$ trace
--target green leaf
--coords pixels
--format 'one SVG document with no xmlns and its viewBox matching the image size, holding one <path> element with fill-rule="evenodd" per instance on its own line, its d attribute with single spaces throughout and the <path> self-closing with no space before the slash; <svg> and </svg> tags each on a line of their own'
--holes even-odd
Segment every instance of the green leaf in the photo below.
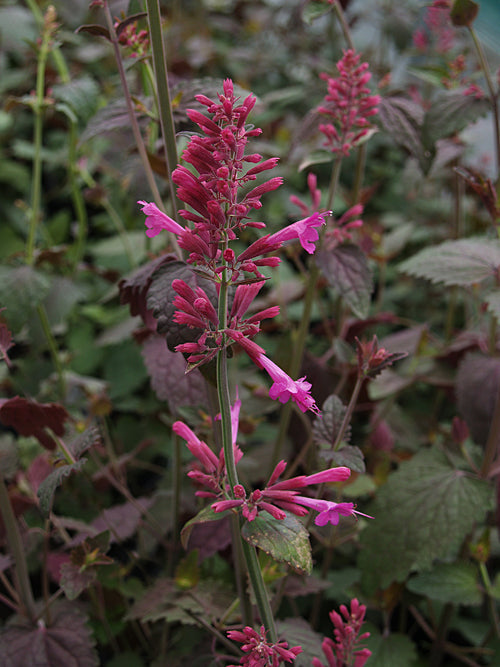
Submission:
<svg viewBox="0 0 500 667">
<path fill-rule="evenodd" d="M 76 459 L 80 458 L 82 454 L 92 447 L 100 443 L 101 437 L 99 429 L 95 426 L 91 426 L 73 440 L 68 446 L 68 448 Z"/>
<path fill-rule="evenodd" d="M 332 6 L 322 1 L 312 0 L 306 3 L 302 10 L 302 19 L 307 25 L 311 25 L 314 21 L 314 20 L 331 12 L 332 10 Z"/>
<path fill-rule="evenodd" d="M 469 286 L 495 276 L 500 263 L 500 241 L 496 240 L 476 239 L 471 238 L 445 242 L 439 245 L 424 249 L 416 255 L 399 265 L 399 270 L 419 278 L 424 278 L 436 283 L 443 283 L 447 285 Z"/>
<path fill-rule="evenodd" d="M 47 476 L 40 485 L 37 493 L 40 505 L 40 510 L 44 518 L 48 518 L 51 510 L 54 495 L 56 490 L 71 473 L 80 471 L 87 460 L 85 457 L 74 463 L 69 464 L 58 467 Z"/>
<path fill-rule="evenodd" d="M 47 277 L 28 266 L 12 268 L 4 266 L 0 269 L 0 302 L 4 308 L 3 316 L 8 322 L 13 333 L 17 333 L 27 321 L 36 306 L 40 305 L 49 292 L 51 283 Z"/>
<path fill-rule="evenodd" d="M 198 563 L 199 557 L 199 553 L 198 549 L 194 549 L 187 554 L 180 562 L 177 567 L 175 573 L 175 584 L 181 589 L 185 590 L 194 588 L 198 583 L 200 576 L 200 569 Z"/>
<path fill-rule="evenodd" d="M 190 536 L 194 525 L 221 520 L 223 517 L 228 515 L 228 512 L 221 512 L 217 513 L 212 510 L 211 506 L 208 506 L 203 509 L 194 517 L 186 523 L 181 531 L 181 545 L 187 550 Z"/>
<path fill-rule="evenodd" d="M 431 599 L 447 603 L 470 605 L 479 605 L 482 601 L 482 596 L 477 579 L 477 571 L 474 565 L 470 563 L 442 563 L 437 565 L 429 572 L 420 573 L 410 579 L 407 583 L 407 588 L 412 592 L 427 596 Z"/>
<path fill-rule="evenodd" d="M 241 536 L 250 544 L 261 549 L 278 561 L 285 562 L 298 571 L 310 574 L 312 570 L 312 558 L 308 532 L 301 522 L 294 516 L 289 513 L 283 521 L 276 519 L 266 512 L 261 512 L 254 521 L 244 523 Z"/>
<path fill-rule="evenodd" d="M 95 81 L 89 76 L 84 76 L 77 79 L 72 79 L 69 83 L 57 85 L 53 87 L 53 95 L 55 99 L 64 103 L 85 123 L 96 113 L 99 101 L 99 88 Z"/>
<path fill-rule="evenodd" d="M 454 467 L 444 452 L 434 449 L 419 452 L 409 461 L 402 464 L 400 468 L 379 491 L 376 500 L 369 512 L 376 520 L 369 523 L 361 535 L 361 548 L 358 561 L 363 574 L 363 584 L 366 591 L 374 591 L 378 588 L 386 589 L 393 581 L 403 582 L 410 572 L 429 569 L 435 559 L 448 559 L 456 557 L 466 536 L 476 523 L 481 523 L 492 505 L 492 488 L 490 482 L 473 477 L 470 472 Z"/>
<path fill-rule="evenodd" d="M 329 465 L 345 466 L 358 473 L 364 473 L 366 470 L 363 453 L 358 446 L 346 445 L 335 451 L 331 450 L 320 450 L 319 456 L 322 460 L 327 461 Z"/>
<path fill-rule="evenodd" d="M 363 645 L 371 650 L 372 654 L 368 661 L 369 667 L 415 667 L 417 658 L 415 645 L 408 636 L 396 633 L 390 634 L 386 636 L 371 633 L 371 636 L 363 641 Z"/>
<path fill-rule="evenodd" d="M 342 244 L 330 251 L 324 250 L 316 253 L 317 262 L 330 286 L 341 296 L 357 318 L 365 319 L 369 312 L 371 294 L 373 290 L 372 275 L 365 255 L 360 248 L 352 244 Z"/>
<path fill-rule="evenodd" d="M 455 0 L 450 12 L 450 17 L 454 26 L 464 26 L 471 27 L 479 11 L 479 4 L 471 0 Z"/>
</svg>

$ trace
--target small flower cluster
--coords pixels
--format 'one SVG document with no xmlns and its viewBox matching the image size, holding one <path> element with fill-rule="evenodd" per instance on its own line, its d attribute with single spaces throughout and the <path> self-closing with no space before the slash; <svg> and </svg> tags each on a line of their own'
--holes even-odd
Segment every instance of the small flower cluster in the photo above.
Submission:
<svg viewBox="0 0 500 667">
<path fill-rule="evenodd" d="M 173 424 L 174 432 L 186 440 L 188 448 L 195 457 L 201 467 L 188 472 L 188 476 L 204 489 L 196 491 L 197 496 L 213 499 L 212 508 L 215 513 L 238 509 L 248 521 L 254 521 L 260 512 L 265 511 L 278 520 L 284 520 L 287 512 L 304 517 L 310 509 L 318 512 L 315 521 L 316 525 L 323 526 L 329 523 L 337 526 L 340 516 L 368 516 L 356 511 L 353 503 L 340 503 L 301 495 L 301 491 L 312 485 L 330 483 L 347 480 L 352 472 L 346 467 L 331 468 L 311 475 L 303 475 L 279 481 L 286 468 L 286 461 L 279 461 L 265 487 L 248 493 L 241 484 L 236 484 L 232 490 L 232 494 L 228 483 L 223 450 L 217 455 L 183 422 L 178 421 Z M 233 449 L 235 462 L 239 462 L 243 455 L 236 443 L 240 407 L 242 402 L 238 399 L 231 408 Z"/>
<path fill-rule="evenodd" d="M 288 648 L 288 643 L 283 641 L 272 643 L 267 640 L 266 635 L 265 627 L 261 626 L 259 632 L 248 626 L 245 626 L 242 631 L 232 630 L 227 632 L 228 637 L 234 641 L 242 643 L 242 650 L 247 654 L 240 660 L 239 665 L 243 665 L 249 667 L 277 667 L 283 662 L 293 662 L 303 649 L 299 646 Z M 235 665 L 230 665 L 227 667 L 238 667 Z"/>
<path fill-rule="evenodd" d="M 265 356 L 264 350 L 250 340 L 259 332 L 262 319 L 275 317 L 279 312 L 279 307 L 272 307 L 246 317 L 246 313 L 265 281 L 259 268 L 277 266 L 281 259 L 273 254 L 285 243 L 298 239 L 305 252 L 313 253 L 319 237 L 318 228 L 325 224 L 325 213 L 314 212 L 274 233 L 262 236 L 237 255 L 229 245 L 245 227 L 264 228 L 266 223 L 249 220 L 250 211 L 261 208 L 261 196 L 281 186 L 282 178 L 274 177 L 246 191 L 246 185 L 277 165 L 277 157 L 264 160 L 260 154 L 246 154 L 248 138 L 258 136 L 262 130 L 247 125 L 248 116 L 256 101 L 254 95 L 249 95 L 241 102 L 234 94 L 233 81 L 225 80 L 218 103 L 202 95 L 195 96 L 198 102 L 207 107 L 210 118 L 195 110 L 188 110 L 188 117 L 199 127 L 200 133 L 193 136 L 183 154 L 183 159 L 192 169 L 179 165 L 171 176 L 177 187 L 177 196 L 191 208 L 178 211 L 190 226 L 183 226 L 158 209 L 154 203 L 139 201 L 146 216 L 146 236 L 153 237 L 165 230 L 177 236 L 179 245 L 188 253 L 187 262 L 194 265 L 208 278 L 215 282 L 220 293 L 221 286 L 236 288 L 230 310 L 221 314 L 217 304 L 213 303 L 201 287 L 193 288 L 182 280 L 174 280 L 172 287 L 178 295 L 174 301 L 176 322 L 201 331 L 197 341 L 178 345 L 176 350 L 186 354 L 190 364 L 197 365 L 208 362 L 221 350 L 237 342 L 259 367 L 266 370 L 274 381 L 269 396 L 284 402 L 291 399 L 303 410 L 319 411 L 310 393 L 311 386 L 304 378 L 294 381 Z"/>
<path fill-rule="evenodd" d="M 114 27 L 118 35 L 118 40 L 121 45 L 125 47 L 129 55 L 133 58 L 143 57 L 149 53 L 149 35 L 146 29 L 137 30 L 137 22 L 129 23 L 121 27 L 121 21 L 116 21 Z"/>
<path fill-rule="evenodd" d="M 334 153 L 348 156 L 353 147 L 359 144 L 372 128 L 369 118 L 375 115 L 378 111 L 377 105 L 380 101 L 380 97 L 372 94 L 366 83 L 372 78 L 368 70 L 368 63 L 360 63 L 361 56 L 350 48 L 337 63 L 339 77 L 332 77 L 324 72 L 319 76 L 327 82 L 328 92 L 324 99 L 324 103 L 318 107 L 318 112 L 328 117 L 330 122 L 319 125 L 319 130 L 325 135 L 326 139 L 324 146 Z"/>
<path fill-rule="evenodd" d="M 374 377 L 385 368 L 393 363 L 406 357 L 408 353 L 391 353 L 383 348 L 379 348 L 379 343 L 375 334 L 370 342 L 362 342 L 357 338 L 355 338 L 357 350 L 358 374 L 361 377 Z"/>
<path fill-rule="evenodd" d="M 426 29 L 420 28 L 416 30 L 413 36 L 413 42 L 415 47 L 421 52 L 427 51 L 430 46 L 431 39 L 438 53 L 444 54 L 448 52 L 452 49 L 456 34 L 450 19 L 451 0 L 434 0 L 432 4 L 427 8 L 424 17 L 424 21 Z"/>
<path fill-rule="evenodd" d="M 327 661 L 326 665 L 317 658 L 312 660 L 312 667 L 363 667 L 371 655 L 371 650 L 364 648 L 360 648 L 360 643 L 370 635 L 370 633 L 359 634 L 363 624 L 367 606 L 360 604 L 355 597 L 351 602 L 350 612 L 344 604 L 340 606 L 341 615 L 334 611 L 330 612 L 330 618 L 334 626 L 334 633 L 335 641 L 330 638 L 325 638 L 322 644 L 322 649 Z"/>
</svg>

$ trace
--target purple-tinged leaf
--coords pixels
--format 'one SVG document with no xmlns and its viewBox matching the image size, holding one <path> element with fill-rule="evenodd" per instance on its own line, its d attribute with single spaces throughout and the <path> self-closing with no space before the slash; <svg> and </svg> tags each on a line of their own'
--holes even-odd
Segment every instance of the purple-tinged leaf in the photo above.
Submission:
<svg viewBox="0 0 500 667">
<path fill-rule="evenodd" d="M 20 435 L 36 437 L 42 446 L 49 450 L 54 450 L 58 444 L 46 429 L 50 429 L 56 436 L 63 436 L 65 427 L 65 422 L 69 417 L 65 408 L 61 405 L 53 403 L 45 404 L 39 403 L 17 396 L 10 399 L 0 400 L 0 420 L 4 425 L 13 427 Z"/>
<path fill-rule="evenodd" d="M 473 439 L 477 444 L 484 445 L 487 441 L 494 414 L 496 399 L 500 385 L 500 359 L 472 353 L 467 355 L 459 366 L 456 378 L 456 390 L 458 410 L 466 422 Z"/>
<path fill-rule="evenodd" d="M 0 271 L 0 303 L 4 308 L 3 317 L 7 322 L 11 330 L 15 334 L 24 326 L 37 306 L 41 304 L 50 291 L 50 281 L 48 277 L 28 266 L 22 266 L 14 268 L 1 266 Z"/>
<path fill-rule="evenodd" d="M 131 315 L 135 316 L 139 314 L 148 328 L 155 328 L 155 323 L 152 314 L 147 305 L 147 294 L 152 281 L 152 277 L 155 271 L 161 266 L 176 259 L 175 255 L 167 254 L 155 259 L 135 271 L 129 276 L 121 280 L 118 285 L 121 304 L 129 304 Z"/>
<path fill-rule="evenodd" d="M 399 265 L 399 270 L 418 278 L 424 278 L 435 283 L 443 283 L 447 285 L 468 286 L 496 276 L 500 263 L 500 241 L 491 239 L 471 238 L 445 242 L 425 249 Z"/>
<path fill-rule="evenodd" d="M 424 161 L 424 150 L 421 138 L 421 128 L 424 118 L 424 112 L 421 105 L 412 100 L 400 95 L 394 95 L 390 96 L 382 97 L 378 105 L 379 111 L 378 118 L 383 128 L 391 137 L 391 139 L 404 148 L 414 157 L 420 162 Z"/>
<path fill-rule="evenodd" d="M 73 440 L 68 446 L 68 448 L 76 459 L 79 459 L 83 453 L 84 453 L 92 447 L 95 446 L 101 442 L 101 435 L 97 426 L 91 426 Z"/>
<path fill-rule="evenodd" d="M 181 531 L 181 542 L 184 549 L 188 550 L 188 543 L 192 549 L 190 543 L 190 537 L 193 530 L 196 526 L 219 521 L 230 514 L 227 512 L 221 512 L 217 513 L 212 510 L 211 506 L 208 506 L 203 509 L 194 517 L 185 524 Z"/>
<path fill-rule="evenodd" d="M 322 449 L 332 449 L 340 429 L 341 425 L 346 412 L 346 407 L 337 395 L 332 394 L 324 401 L 321 411 L 321 417 L 315 418 L 313 426 L 313 442 Z M 350 439 L 350 426 L 346 429 L 343 439 L 347 444 Z"/>
<path fill-rule="evenodd" d="M 97 570 L 94 568 L 81 568 L 76 566 L 70 562 L 65 562 L 60 567 L 60 579 L 59 583 L 65 594 L 68 600 L 75 600 L 85 590 L 94 584 L 97 579 Z"/>
<path fill-rule="evenodd" d="M 316 260 L 330 286 L 339 294 L 357 317 L 363 319 L 369 315 L 370 299 L 373 289 L 372 275 L 366 257 L 359 247 L 352 244 L 342 244 L 331 250 L 324 250 L 316 252 Z"/>
<path fill-rule="evenodd" d="M 286 518 L 282 520 L 276 519 L 266 512 L 262 512 L 252 521 L 246 521 L 242 529 L 242 536 L 251 545 L 259 548 L 276 560 L 286 563 L 299 572 L 310 574 L 312 570 L 312 557 L 308 531 L 295 515 L 287 513 Z"/>
<path fill-rule="evenodd" d="M 203 560 L 225 549 L 231 544 L 232 540 L 231 525 L 229 516 L 224 516 L 218 522 L 214 521 L 194 524 L 188 540 L 189 549 L 198 549 L 200 560 Z"/>
<path fill-rule="evenodd" d="M 47 626 L 41 621 L 34 625 L 22 618 L 16 618 L 8 625 L 3 628 L 0 634 L 0 664 L 4 667 L 24 667 L 28 666 L 47 667 L 97 667 L 99 662 L 94 646 L 95 642 L 87 625 L 87 617 L 80 611 L 76 605 L 65 601 L 54 603 L 51 607 L 51 621 Z"/>
<path fill-rule="evenodd" d="M 486 99 L 478 99 L 473 95 L 465 95 L 463 91 L 445 91 L 434 101 L 425 115 L 422 127 L 422 138 L 425 148 L 429 150 L 435 147 L 437 141 L 450 137 L 461 131 L 487 113 L 490 109 L 490 102 Z"/>
<path fill-rule="evenodd" d="M 186 375 L 186 361 L 181 353 L 169 351 L 164 338 L 158 335 L 151 335 L 144 342 L 142 348 L 142 355 L 151 380 L 151 385 L 159 400 L 167 401 L 170 410 L 174 415 L 180 407 L 185 406 L 207 405 L 208 398 L 205 381 L 199 370 L 196 369 Z"/>
<path fill-rule="evenodd" d="M 147 17 L 147 12 L 141 12 L 127 17 L 121 21 L 115 26 L 115 30 L 118 38 L 125 28 L 129 25 L 134 23 L 140 19 Z"/>
<path fill-rule="evenodd" d="M 366 471 L 363 452 L 356 446 L 350 445 L 346 445 L 336 450 L 320 450 L 319 456 L 323 461 L 327 462 L 329 466 L 345 466 L 349 468 L 354 472 L 363 473 Z"/>
<path fill-rule="evenodd" d="M 90 34 L 96 36 L 103 37 L 109 41 L 111 41 L 110 34 L 107 28 L 101 25 L 97 24 L 86 24 L 78 27 L 75 32 L 78 33 L 82 32 Z"/>
</svg>

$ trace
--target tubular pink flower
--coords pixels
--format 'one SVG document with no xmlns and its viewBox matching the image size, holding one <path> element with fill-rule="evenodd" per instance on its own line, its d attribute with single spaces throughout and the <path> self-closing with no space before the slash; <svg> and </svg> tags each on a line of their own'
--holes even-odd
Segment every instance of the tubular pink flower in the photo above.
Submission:
<svg viewBox="0 0 500 667">
<path fill-rule="evenodd" d="M 357 514 L 369 518 L 374 517 L 356 511 L 353 503 L 337 503 L 330 501 L 305 497 L 296 495 L 293 502 L 306 506 L 320 513 L 315 517 L 315 525 L 323 526 L 329 523 L 336 526 L 339 522 L 340 516 L 353 516 Z"/>
<path fill-rule="evenodd" d="M 242 644 L 241 648 L 247 655 L 243 656 L 239 662 L 239 666 L 254 667 L 277 667 L 283 662 L 288 662 L 292 663 L 295 659 L 302 651 L 300 645 L 289 649 L 287 642 L 281 641 L 274 643 L 269 642 L 266 637 L 266 631 L 263 624 L 258 632 L 247 625 L 242 631 L 232 630 L 227 632 L 228 638 Z M 227 667 L 239 667 L 236 665 L 230 665 Z"/>
<path fill-rule="evenodd" d="M 267 240 L 271 245 L 277 243 L 281 244 L 287 241 L 295 239 L 299 239 L 302 246 L 309 254 L 313 254 L 315 250 L 315 243 L 319 238 L 317 228 L 325 224 L 324 215 L 331 215 L 331 211 L 323 213 L 314 212 L 311 216 L 298 221 L 271 235 Z"/>
<path fill-rule="evenodd" d="M 184 228 L 171 218 L 164 213 L 153 203 L 149 203 L 141 200 L 141 201 L 136 202 L 142 206 L 142 210 L 146 217 L 145 224 L 147 228 L 146 235 L 151 238 L 155 237 L 163 230 L 179 235 L 184 232 Z"/>
<path fill-rule="evenodd" d="M 269 392 L 270 397 L 274 400 L 278 399 L 281 403 L 285 403 L 290 399 L 294 401 L 302 412 L 309 410 L 317 414 L 321 413 L 310 393 L 311 384 L 303 378 L 295 381 L 290 378 L 283 370 L 263 354 L 257 358 L 257 363 L 260 367 L 265 369 L 274 382 Z"/>
<path fill-rule="evenodd" d="M 305 477 L 306 483 L 307 485 L 316 484 L 320 484 L 340 481 L 344 481 L 349 478 L 351 474 L 351 470 L 343 466 L 327 469 L 322 471 Z"/>
<path fill-rule="evenodd" d="M 201 441 L 191 429 L 187 425 L 177 420 L 172 427 L 175 433 L 186 440 L 188 448 L 191 452 L 201 463 L 208 472 L 212 472 L 217 469 L 219 461 L 217 457 L 205 442 Z"/>
</svg>

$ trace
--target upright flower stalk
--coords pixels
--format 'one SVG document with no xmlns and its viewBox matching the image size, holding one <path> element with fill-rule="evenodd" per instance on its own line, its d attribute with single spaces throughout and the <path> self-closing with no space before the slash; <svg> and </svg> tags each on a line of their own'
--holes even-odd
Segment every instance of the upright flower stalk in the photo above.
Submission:
<svg viewBox="0 0 500 667">
<path fill-rule="evenodd" d="M 239 483 L 237 465 L 242 455 L 236 443 L 240 401 L 231 406 L 227 361 L 227 348 L 238 345 L 259 368 L 266 371 L 272 381 L 269 397 L 282 403 L 294 402 L 302 412 L 320 413 L 306 378 L 293 379 L 271 360 L 254 340 L 263 319 L 275 317 L 279 312 L 279 307 L 270 307 L 248 316 L 247 311 L 266 282 L 260 268 L 277 266 L 281 259 L 274 254 L 284 244 L 298 240 L 305 251 L 312 255 L 327 213 L 314 212 L 274 233 L 262 235 L 242 252 L 236 253 L 231 246 L 245 228 L 265 229 L 265 222 L 251 220 L 251 211 L 261 209 L 261 196 L 280 187 L 281 177 L 272 177 L 256 185 L 253 181 L 276 166 L 277 158 L 263 159 L 261 155 L 246 151 L 248 141 L 262 132 L 246 122 L 255 104 L 255 96 L 249 95 L 242 100 L 235 96 L 232 80 L 225 80 L 217 102 L 199 94 L 196 100 L 207 109 L 208 116 L 195 109 L 188 110 L 188 116 L 198 127 L 199 132 L 193 136 L 182 156 L 188 166 L 178 165 L 171 178 L 177 186 L 177 197 L 188 206 L 177 213 L 186 221 L 183 225 L 159 210 L 155 204 L 141 201 L 148 238 L 166 231 L 174 234 L 187 256 L 187 263 L 196 268 L 191 284 L 178 278 L 172 282 L 176 323 L 196 331 L 198 335 L 194 341 L 177 345 L 176 350 L 182 352 L 193 367 L 216 359 L 218 393 L 223 447 L 218 456 L 184 423 L 176 422 L 172 429 L 183 438 L 201 466 L 187 473 L 200 488 L 196 495 L 211 499 L 214 512 L 230 511 L 238 514 L 240 522 L 255 520 L 260 512 L 266 512 L 278 520 L 284 520 L 288 511 L 301 517 L 311 510 L 318 512 L 316 521 L 337 523 L 340 515 L 356 514 L 353 504 L 316 501 L 303 493 L 309 485 L 348 479 L 351 471 L 346 468 L 335 468 L 312 475 L 278 481 L 286 466 L 284 461 L 279 462 L 264 489 L 247 490 Z M 239 536 L 267 640 L 282 657 L 291 653 L 281 653 L 272 613 L 255 549 Z M 195 276 L 200 273 L 216 285 L 216 299 L 195 283 Z"/>
</svg>

